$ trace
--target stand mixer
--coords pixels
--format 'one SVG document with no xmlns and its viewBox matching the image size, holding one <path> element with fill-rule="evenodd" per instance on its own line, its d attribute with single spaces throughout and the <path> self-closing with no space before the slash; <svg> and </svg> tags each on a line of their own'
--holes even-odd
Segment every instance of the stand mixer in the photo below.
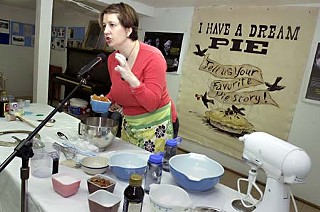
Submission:
<svg viewBox="0 0 320 212">
<path fill-rule="evenodd" d="M 311 169 L 311 159 L 304 150 L 269 134 L 262 132 L 256 132 L 239 137 L 239 140 L 244 142 L 243 159 L 251 168 L 247 179 L 242 178 L 238 179 L 238 185 L 239 199 L 234 199 L 224 205 L 224 210 L 227 212 L 245 212 L 249 211 L 258 212 L 289 212 L 290 208 L 290 197 L 292 198 L 296 212 L 297 210 L 294 199 L 289 186 L 291 184 L 304 183 L 305 178 L 307 177 Z M 258 169 L 262 169 L 265 173 L 267 177 L 264 194 L 255 183 Z M 247 192 L 241 194 L 240 183 L 242 181 L 248 182 Z M 260 198 L 254 198 L 251 194 L 253 189 L 256 189 L 260 195 Z"/>
</svg>

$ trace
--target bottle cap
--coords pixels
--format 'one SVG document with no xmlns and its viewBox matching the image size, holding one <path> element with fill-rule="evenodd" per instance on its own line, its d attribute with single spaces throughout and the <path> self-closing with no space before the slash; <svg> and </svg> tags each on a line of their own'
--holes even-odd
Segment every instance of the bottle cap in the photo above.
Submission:
<svg viewBox="0 0 320 212">
<path fill-rule="evenodd" d="M 177 141 L 174 139 L 170 139 L 166 141 L 166 145 L 172 147 L 176 147 L 177 145 Z"/>
<path fill-rule="evenodd" d="M 142 184 L 142 176 L 138 174 L 133 174 L 130 176 L 129 183 L 131 186 L 141 186 Z"/>
<path fill-rule="evenodd" d="M 149 162 L 157 164 L 161 164 L 163 160 L 163 157 L 159 154 L 151 154 L 149 157 Z"/>
</svg>

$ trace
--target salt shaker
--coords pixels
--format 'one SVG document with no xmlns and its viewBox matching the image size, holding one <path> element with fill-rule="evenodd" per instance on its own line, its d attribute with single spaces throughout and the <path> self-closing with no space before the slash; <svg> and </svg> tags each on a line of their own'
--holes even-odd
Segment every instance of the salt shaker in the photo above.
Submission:
<svg viewBox="0 0 320 212">
<path fill-rule="evenodd" d="M 149 194 L 150 189 L 150 185 L 154 183 L 159 184 L 160 184 L 162 175 L 162 164 L 163 158 L 161 155 L 157 154 L 151 154 L 149 157 L 147 168 L 145 175 L 145 180 L 144 189 L 145 193 Z"/>
<path fill-rule="evenodd" d="M 163 163 L 163 171 L 169 172 L 169 160 L 172 156 L 176 155 L 177 151 L 177 145 L 182 141 L 181 137 L 177 137 L 177 138 L 167 140 L 165 145 Z"/>
</svg>

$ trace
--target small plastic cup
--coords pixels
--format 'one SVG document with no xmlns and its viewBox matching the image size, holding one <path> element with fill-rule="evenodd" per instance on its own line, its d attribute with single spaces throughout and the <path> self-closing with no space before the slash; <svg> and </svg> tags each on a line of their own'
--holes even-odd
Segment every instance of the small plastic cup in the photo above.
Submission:
<svg viewBox="0 0 320 212">
<path fill-rule="evenodd" d="M 25 107 L 29 107 L 31 102 L 32 101 L 28 99 L 26 100 L 25 101 Z"/>
<path fill-rule="evenodd" d="M 52 157 L 47 152 L 42 149 L 38 149 L 34 150 L 34 155 L 31 159 L 31 173 L 34 177 L 45 178 L 50 177 L 52 174 L 53 165 L 52 162 Z"/>
<path fill-rule="evenodd" d="M 25 106 L 25 100 L 23 99 L 18 99 L 18 107 L 19 109 L 23 109 Z"/>
</svg>

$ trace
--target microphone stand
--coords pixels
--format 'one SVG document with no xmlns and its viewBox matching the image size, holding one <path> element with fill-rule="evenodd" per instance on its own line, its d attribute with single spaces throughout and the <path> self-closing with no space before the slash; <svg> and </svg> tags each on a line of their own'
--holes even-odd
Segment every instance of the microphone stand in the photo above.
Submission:
<svg viewBox="0 0 320 212">
<path fill-rule="evenodd" d="M 30 133 L 26 139 L 21 140 L 19 144 L 15 147 L 13 152 L 0 166 L 0 174 L 4 170 L 7 165 L 13 160 L 15 156 L 22 158 L 22 165 L 20 169 L 21 187 L 21 212 L 28 212 L 28 191 L 27 193 L 28 187 L 27 181 L 29 178 L 30 171 L 29 164 L 29 159 L 33 157 L 34 154 L 32 148 L 32 139 L 55 114 L 59 111 L 61 111 L 61 109 L 64 105 L 79 88 L 83 85 L 85 85 L 90 76 L 89 71 L 85 77 L 79 76 L 81 79 L 77 86 L 71 91 L 65 99 L 61 102 L 59 106 L 54 109 L 40 124 Z"/>
</svg>

